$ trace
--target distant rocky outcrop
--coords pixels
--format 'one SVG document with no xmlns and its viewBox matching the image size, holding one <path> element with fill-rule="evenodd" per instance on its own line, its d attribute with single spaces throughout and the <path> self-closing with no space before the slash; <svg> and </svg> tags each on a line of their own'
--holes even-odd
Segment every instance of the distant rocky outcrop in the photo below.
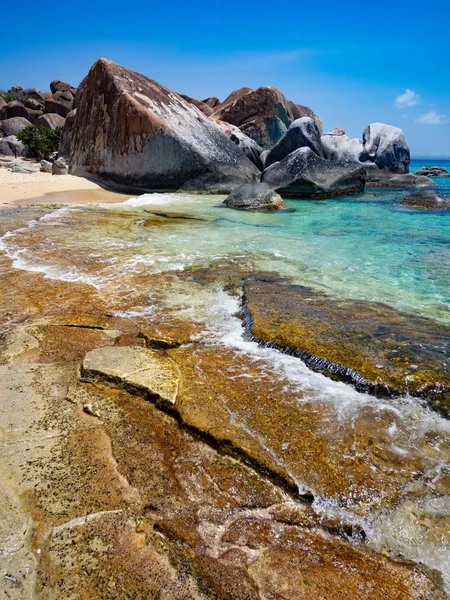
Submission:
<svg viewBox="0 0 450 600">
<path fill-rule="evenodd" d="M 271 187 L 264 183 L 257 183 L 255 184 L 245 184 L 236 189 L 224 200 L 223 205 L 239 210 L 256 211 L 261 211 L 268 212 L 285 209 L 287 208 L 280 195 L 275 192 Z"/>
<path fill-rule="evenodd" d="M 77 91 L 76 101 L 77 109 L 71 126 L 70 155 L 70 173 L 91 177 L 130 192 L 185 190 L 205 192 L 221 192 L 230 191 L 243 183 L 256 182 L 260 177 L 260 171 L 235 144 L 194 105 L 175 93 L 154 81 L 105 59 L 100 59 L 95 63 Z"/>
<path fill-rule="evenodd" d="M 395 175 L 381 179 L 371 181 L 367 184 L 371 187 L 400 188 L 405 188 L 403 189 L 421 187 L 425 188 L 432 187 L 436 187 L 437 184 L 430 178 L 423 176 L 418 176 L 414 173 L 408 173 L 401 175 Z"/>
<path fill-rule="evenodd" d="M 417 176 L 424 176 L 432 178 L 450 178 L 450 174 L 445 168 L 436 166 L 430 167 L 423 167 L 413 172 Z"/>
<path fill-rule="evenodd" d="M 50 85 L 52 92 L 41 92 L 36 88 L 24 88 L 20 86 L 16 86 L 6 91 L 0 91 L 0 132 L 7 136 L 15 135 L 31 124 L 42 125 L 51 129 L 64 126 L 66 117 L 73 109 L 76 90 L 73 86 L 59 80 L 54 80 Z"/>
<path fill-rule="evenodd" d="M 405 197 L 400 203 L 401 204 L 407 206 L 431 210 L 450 210 L 450 196 L 437 193 L 435 190 L 420 190 Z"/>
<path fill-rule="evenodd" d="M 364 191 L 366 179 L 366 171 L 359 163 L 354 162 L 324 159 L 317 155 L 308 147 L 302 147 L 289 154 L 280 161 L 274 163 L 263 171 L 262 182 L 277 190 L 281 195 L 297 198 L 328 198 Z"/>
</svg>

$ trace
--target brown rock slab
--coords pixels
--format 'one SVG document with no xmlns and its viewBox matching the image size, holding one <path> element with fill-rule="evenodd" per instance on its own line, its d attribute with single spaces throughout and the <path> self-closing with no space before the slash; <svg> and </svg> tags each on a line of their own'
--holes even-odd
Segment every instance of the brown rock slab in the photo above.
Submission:
<svg viewBox="0 0 450 600">
<path fill-rule="evenodd" d="M 354 383 L 358 388 L 378 393 L 399 394 L 409 393 L 429 397 L 434 404 L 448 411 L 450 407 L 450 327 L 423 317 L 401 312 L 380 303 L 351 300 L 341 301 L 328 297 L 323 293 L 278 279 L 249 279 L 244 286 L 246 311 L 250 320 L 250 330 L 255 339 L 265 343 L 269 342 L 284 350 L 296 353 L 312 368 L 333 377 Z"/>
</svg>

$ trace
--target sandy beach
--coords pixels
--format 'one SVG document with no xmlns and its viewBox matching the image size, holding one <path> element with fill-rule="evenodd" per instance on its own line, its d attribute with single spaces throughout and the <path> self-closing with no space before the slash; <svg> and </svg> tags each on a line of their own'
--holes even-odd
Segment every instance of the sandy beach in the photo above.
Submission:
<svg viewBox="0 0 450 600">
<path fill-rule="evenodd" d="M 0 168 L 0 207 L 15 205 L 20 206 L 34 204 L 56 203 L 61 204 L 82 204 L 94 202 L 120 202 L 131 197 L 131 195 L 116 193 L 106 190 L 90 180 L 81 177 L 70 175 L 54 175 L 38 171 L 30 174 L 14 173 L 5 168 Z M 34 163 L 30 161 L 25 163 L 39 167 L 39 163 Z"/>
</svg>

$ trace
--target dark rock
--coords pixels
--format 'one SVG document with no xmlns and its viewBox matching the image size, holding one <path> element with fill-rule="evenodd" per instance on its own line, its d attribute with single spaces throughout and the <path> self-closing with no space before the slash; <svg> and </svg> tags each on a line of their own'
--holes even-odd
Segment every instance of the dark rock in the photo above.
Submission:
<svg viewBox="0 0 450 600">
<path fill-rule="evenodd" d="M 65 160 L 62 156 L 53 162 L 51 171 L 53 175 L 67 175 L 68 173 L 68 168 L 66 164 Z"/>
<path fill-rule="evenodd" d="M 241 131 L 251 138 L 263 148 L 269 149 L 286 133 L 287 129 L 286 125 L 276 116 L 269 116 L 265 117 L 259 117 L 248 121 L 240 126 Z"/>
<path fill-rule="evenodd" d="M 16 101 L 12 101 L 7 104 L 4 110 L 6 111 L 6 119 L 10 119 L 16 117 L 22 117 L 26 119 L 30 120 L 28 114 L 28 109 L 20 102 Z"/>
<path fill-rule="evenodd" d="M 50 83 L 50 87 L 52 94 L 54 94 L 59 91 L 73 90 L 75 88 L 69 84 L 57 79 L 55 79 Z"/>
<path fill-rule="evenodd" d="M 51 92 L 43 92 L 41 95 L 44 102 L 45 102 L 45 100 L 51 99 L 53 95 Z"/>
<path fill-rule="evenodd" d="M 287 128 L 294 120 L 307 115 L 320 123 L 319 119 L 310 109 L 287 100 L 278 89 L 271 87 L 261 87 L 254 90 L 243 88 L 234 92 L 221 104 L 214 111 L 213 119 L 222 120 L 242 128 L 245 133 L 263 147 L 262 140 L 269 140 L 273 144 L 277 142 L 279 138 L 275 139 L 273 134 L 279 128 L 279 121 Z M 263 132 L 266 127 L 271 127 L 271 132 Z"/>
<path fill-rule="evenodd" d="M 374 162 L 380 171 L 388 174 L 405 174 L 409 172 L 410 156 L 410 151 L 405 139 L 402 129 L 381 123 L 373 123 L 367 127 L 363 134 L 364 151 L 360 157 L 361 162 L 369 161 Z"/>
<path fill-rule="evenodd" d="M 208 105 L 208 106 L 212 108 L 215 108 L 220 104 L 220 100 L 216 97 L 209 97 L 204 100 L 203 99 L 203 103 Z"/>
<path fill-rule="evenodd" d="M 6 102 L 2 96 L 0 96 L 0 110 L 1 110 L 5 107 L 7 103 Z"/>
<path fill-rule="evenodd" d="M 291 153 L 281 161 L 271 165 L 263 171 L 262 181 L 286 196 L 298 198 L 327 198 L 360 192 L 364 190 L 366 175 L 365 169 L 358 163 L 352 162 L 327 160 L 318 156 L 309 148 L 301 148 Z"/>
<path fill-rule="evenodd" d="M 12 117 L 14 118 L 7 119 L 0 122 L 0 130 L 7 136 L 13 136 L 19 133 L 28 126 L 30 126 L 31 122 L 25 118 L 21 117 Z"/>
<path fill-rule="evenodd" d="M 436 187 L 437 185 L 432 179 L 422 176 L 416 176 L 415 173 L 407 173 L 402 175 L 395 175 L 388 178 L 385 178 L 370 180 L 366 183 L 370 187 L 401 188 L 428 187 Z"/>
<path fill-rule="evenodd" d="M 292 122 L 284 136 L 280 139 L 270 151 L 265 159 L 265 168 L 269 167 L 270 165 L 283 159 L 292 152 L 303 147 L 309 147 L 314 153 L 323 158 L 324 156 L 319 129 L 315 120 L 309 117 L 303 117 Z"/>
<path fill-rule="evenodd" d="M 430 167 L 423 167 L 415 171 L 414 170 L 414 175 L 419 176 L 424 176 L 434 178 L 450 178 L 450 173 L 444 168 L 436 166 Z"/>
<path fill-rule="evenodd" d="M 70 113 L 73 108 L 73 98 L 67 100 L 67 96 L 63 91 L 62 93 L 53 94 L 52 98 L 45 100 L 45 113 L 55 113 L 65 118 Z"/>
<path fill-rule="evenodd" d="M 43 102 L 35 99 L 34 98 L 30 98 L 25 101 L 25 104 L 26 108 L 33 110 L 42 110 L 43 106 Z"/>
<path fill-rule="evenodd" d="M 64 127 L 66 119 L 60 115 L 55 113 L 48 113 L 43 115 L 39 116 L 35 123 L 36 125 L 40 125 L 48 128 L 52 130 L 56 129 L 58 127 Z"/>
<path fill-rule="evenodd" d="M 40 171 L 43 172 L 48 173 L 52 173 L 52 163 L 46 160 L 41 160 L 40 167 Z"/>
<path fill-rule="evenodd" d="M 254 184 L 245 184 L 232 191 L 230 195 L 224 200 L 223 205 L 239 210 L 258 211 L 274 211 L 287 208 L 280 195 L 275 192 L 267 185 L 263 183 L 258 183 Z"/>
<path fill-rule="evenodd" d="M 183 100 L 180 96 L 154 81 L 101 58 L 93 66 L 78 90 L 76 100 L 78 104 L 74 122 L 71 129 L 70 171 L 75 174 L 90 176 L 131 192 L 182 190 L 209 192 L 223 192 L 234 188 L 243 183 L 255 181 L 260 178 L 260 172 L 235 144 L 197 108 Z"/>
<path fill-rule="evenodd" d="M 26 146 L 15 137 L 15 135 L 10 135 L 6 137 L 0 138 L 0 155 L 9 156 L 20 157 L 24 157 L 28 155 L 28 150 Z"/>
<path fill-rule="evenodd" d="M 415 192 L 405 197 L 400 203 L 400 204 L 413 207 L 435 210 L 450 210 L 450 196 L 439 194 L 434 190 L 424 190 L 422 191 Z"/>
</svg>

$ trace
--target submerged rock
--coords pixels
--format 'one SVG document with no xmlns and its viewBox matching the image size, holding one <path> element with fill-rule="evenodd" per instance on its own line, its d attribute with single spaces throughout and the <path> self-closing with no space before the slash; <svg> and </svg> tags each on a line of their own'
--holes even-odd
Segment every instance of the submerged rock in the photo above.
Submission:
<svg viewBox="0 0 450 600">
<path fill-rule="evenodd" d="M 447 196 L 439 194 L 434 190 L 425 190 L 421 191 L 415 192 L 405 197 L 400 203 L 400 204 L 413 207 L 417 207 L 432 210 L 450 210 L 450 197 L 448 194 Z"/>
<path fill-rule="evenodd" d="M 105 59 L 100 59 L 93 66 L 78 90 L 75 100 L 77 110 L 71 125 L 71 143 L 70 169 L 73 174 L 83 175 L 104 181 L 110 185 L 132 192 L 184 190 L 203 192 L 225 192 L 243 183 L 255 181 L 260 178 L 260 172 L 236 145 L 198 109 L 184 100 L 177 94 L 144 76 L 124 68 Z"/>
<path fill-rule="evenodd" d="M 249 279 L 245 284 L 245 300 L 250 322 L 250 331 L 255 338 L 265 343 L 272 343 L 281 349 L 299 354 L 309 366 L 334 378 L 352 382 L 360 389 L 383 394 L 404 394 L 409 393 L 426 397 L 437 407 L 450 413 L 450 327 L 423 317 L 398 311 L 380 303 L 351 300 L 341 301 L 331 298 L 320 292 L 277 279 Z"/>
<path fill-rule="evenodd" d="M 402 188 L 427 187 L 435 187 L 438 185 L 431 179 L 424 176 L 418 176 L 414 173 L 408 173 L 401 175 L 395 175 L 390 177 L 373 179 L 367 182 L 368 187 Z"/>
<path fill-rule="evenodd" d="M 317 155 L 309 148 L 300 148 L 288 155 L 282 160 L 271 165 L 263 171 L 262 181 L 286 196 L 297 198 L 327 198 L 360 192 L 364 190 L 366 178 L 365 168 L 357 163 L 350 163 L 343 161 L 333 161 L 324 159 Z"/>
<path fill-rule="evenodd" d="M 258 211 L 273 211 L 287 209 L 287 208 L 280 195 L 275 192 L 271 187 L 263 183 L 245 184 L 236 189 L 224 200 L 223 205 L 239 210 Z"/>
<path fill-rule="evenodd" d="M 303 117 L 292 122 L 285 134 L 283 136 L 268 153 L 264 163 L 266 168 L 272 164 L 283 160 L 287 155 L 300 148 L 307 147 L 311 149 L 314 153 L 323 158 L 324 156 L 319 129 L 315 120 L 309 117 Z"/>
</svg>

